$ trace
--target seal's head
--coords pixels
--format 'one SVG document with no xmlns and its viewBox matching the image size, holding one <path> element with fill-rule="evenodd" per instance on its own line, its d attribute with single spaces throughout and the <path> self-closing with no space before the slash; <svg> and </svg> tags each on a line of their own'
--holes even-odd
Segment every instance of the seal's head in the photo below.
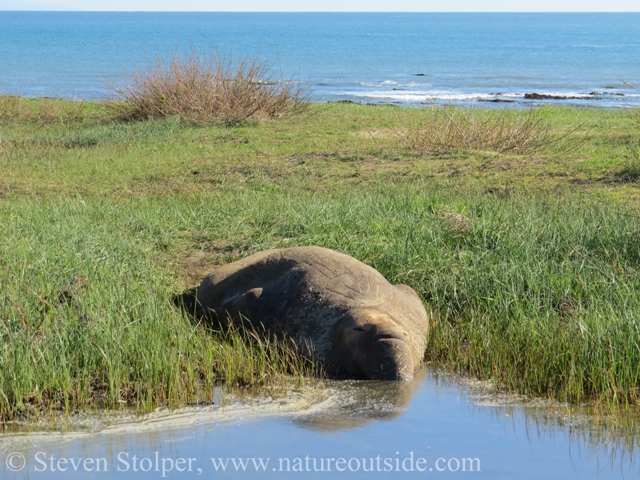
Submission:
<svg viewBox="0 0 640 480">
<path fill-rule="evenodd" d="M 357 310 L 346 315 L 334 325 L 332 333 L 332 347 L 329 357 L 328 362 L 338 374 L 352 377 L 379 380 L 409 380 L 413 377 L 414 367 L 414 362 L 407 332 L 388 314 L 378 309 L 371 308 Z"/>
</svg>

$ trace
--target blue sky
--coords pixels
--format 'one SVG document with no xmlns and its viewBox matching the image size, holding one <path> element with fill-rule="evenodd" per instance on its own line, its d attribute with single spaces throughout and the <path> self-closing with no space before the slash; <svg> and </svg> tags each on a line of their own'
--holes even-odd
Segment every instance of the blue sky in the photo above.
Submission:
<svg viewBox="0 0 640 480">
<path fill-rule="evenodd" d="M 426 12 L 449 11 L 505 11 L 520 12 L 527 11 L 548 12 L 571 11 L 619 11 L 640 12 L 640 0 L 492 0 L 409 0 L 236 0 L 230 1 L 210 0 L 33 0 L 0 0 L 0 10 L 82 10 L 93 11 L 98 10 L 121 11 L 405 11 Z"/>
</svg>

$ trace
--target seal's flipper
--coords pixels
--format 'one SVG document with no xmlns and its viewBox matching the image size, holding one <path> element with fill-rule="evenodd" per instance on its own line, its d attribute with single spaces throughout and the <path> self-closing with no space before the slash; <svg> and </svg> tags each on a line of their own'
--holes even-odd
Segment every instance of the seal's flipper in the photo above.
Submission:
<svg viewBox="0 0 640 480">
<path fill-rule="evenodd" d="M 234 295 L 224 300 L 221 310 L 232 313 L 237 321 L 239 319 L 241 324 L 249 324 L 252 319 L 252 313 L 255 309 L 257 305 L 256 304 L 263 292 L 263 288 L 257 287 L 240 294 Z"/>
<path fill-rule="evenodd" d="M 237 312 L 243 315 L 247 315 L 253 304 L 259 299 L 263 292 L 263 288 L 257 287 L 243 293 L 240 295 L 234 296 L 228 299 L 223 303 L 223 307 L 225 310 Z"/>
</svg>

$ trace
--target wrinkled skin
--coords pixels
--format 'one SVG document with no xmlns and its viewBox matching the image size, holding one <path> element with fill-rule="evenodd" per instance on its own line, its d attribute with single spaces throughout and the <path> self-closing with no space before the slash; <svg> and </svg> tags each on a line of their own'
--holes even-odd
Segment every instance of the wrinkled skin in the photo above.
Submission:
<svg viewBox="0 0 640 480">
<path fill-rule="evenodd" d="M 407 285 L 392 285 L 376 270 L 344 254 L 318 247 L 297 247 L 295 248 L 264 251 L 235 262 L 215 268 L 203 281 L 198 289 L 197 300 L 200 306 L 199 315 L 216 326 L 227 327 L 229 322 L 259 331 L 265 331 L 280 337 L 285 336 L 292 338 L 299 348 L 311 355 L 333 376 L 342 377 L 387 380 L 409 380 L 424 356 L 429 324 L 427 314 L 418 295 Z"/>
</svg>

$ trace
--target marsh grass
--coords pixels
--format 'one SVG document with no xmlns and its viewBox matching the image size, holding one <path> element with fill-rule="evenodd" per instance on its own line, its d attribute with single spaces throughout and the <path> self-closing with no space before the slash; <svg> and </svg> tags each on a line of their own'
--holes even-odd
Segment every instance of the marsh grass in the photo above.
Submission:
<svg viewBox="0 0 640 480">
<path fill-rule="evenodd" d="M 242 58 L 234 62 L 231 58 L 224 58 L 215 52 L 207 56 L 193 48 L 184 56 L 175 54 L 167 60 L 159 56 L 154 66 L 146 70 L 137 71 L 121 84 L 112 84 L 111 88 L 119 101 L 109 103 L 108 108 L 118 118 L 124 120 L 144 120 L 176 116 L 188 122 L 197 124 L 218 123 L 229 125 L 241 124 L 249 119 L 275 118 L 305 111 L 309 106 L 307 90 L 305 85 L 293 79 L 276 78 L 270 74 L 270 65 L 255 58 Z"/>
<path fill-rule="evenodd" d="M 79 299 L 76 305 L 50 305 L 30 287 L 27 292 L 38 299 L 34 307 L 18 303 L 22 292 L 9 288 L 7 294 L 10 300 L 3 312 L 3 342 L 11 342 L 11 356 L 4 355 L 0 392 L 0 416 L 3 420 L 24 419 L 32 420 L 49 415 L 66 415 L 86 409 L 133 407 L 140 412 L 150 411 L 159 406 L 177 407 L 193 403 L 214 402 L 216 389 L 223 388 L 230 393 L 237 392 L 278 395 L 307 382 L 319 373 L 314 364 L 299 354 L 292 342 L 253 336 L 237 330 L 215 332 L 202 325 L 192 325 L 174 312 L 165 310 L 163 305 L 136 305 L 132 312 L 102 312 L 110 317 L 102 317 Z M 153 312 L 142 313 L 146 306 L 154 308 Z"/>
<path fill-rule="evenodd" d="M 468 151 L 486 151 L 507 154 L 529 155 L 544 152 L 565 153 L 576 148 L 576 144 L 569 144 L 562 141 L 568 138 L 571 132 L 560 135 L 555 134 L 539 110 L 532 108 L 525 112 L 505 109 L 497 111 L 474 108 L 468 108 L 452 105 L 443 106 L 433 105 L 422 119 L 400 129 L 398 136 L 399 145 L 409 150 L 432 156 L 437 156 Z"/>
<path fill-rule="evenodd" d="M 210 397 L 216 384 L 246 387 L 280 385 L 289 373 L 300 381 L 316 373 L 311 362 L 295 353 L 287 342 L 280 344 L 239 332 L 217 333 L 191 320 L 172 304 L 172 269 L 163 258 L 174 258 L 186 242 L 204 251 L 226 238 L 237 238 L 244 250 L 224 257 L 228 262 L 262 249 L 298 245 L 318 245 L 343 251 L 375 267 L 392 282 L 412 285 L 425 301 L 433 321 L 427 360 L 484 379 L 491 379 L 509 390 L 574 402 L 595 401 L 604 407 L 637 407 L 640 384 L 640 273 L 640 235 L 636 219 L 609 205 L 583 199 L 478 196 L 469 191 L 385 186 L 374 189 L 364 196 L 357 192 L 335 192 L 319 201 L 312 195 L 293 195 L 248 190 L 217 196 L 118 200 L 62 201 L 43 206 L 30 202 L 2 206 L 5 229 L 0 254 L 2 259 L 1 294 L 0 407 L 5 418 L 50 411 L 68 412 L 98 406 L 136 405 L 142 411 L 166 404 L 173 406 Z M 74 274 L 87 280 L 75 294 Z M 59 301 L 63 289 L 71 292 L 69 300 Z"/>
</svg>

